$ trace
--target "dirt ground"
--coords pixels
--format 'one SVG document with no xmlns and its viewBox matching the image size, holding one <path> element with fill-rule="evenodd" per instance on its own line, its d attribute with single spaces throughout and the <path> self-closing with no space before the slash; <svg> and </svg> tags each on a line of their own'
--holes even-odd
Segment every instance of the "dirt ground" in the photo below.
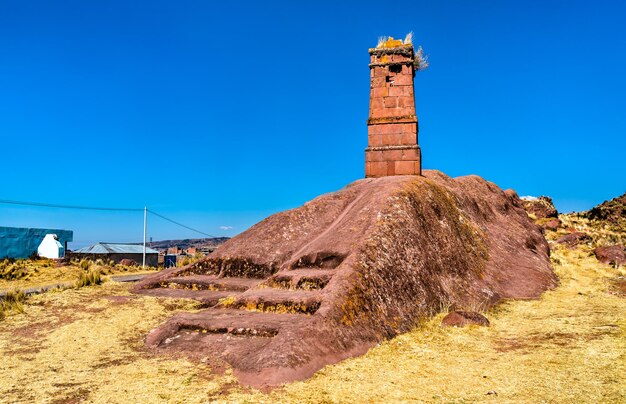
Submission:
<svg viewBox="0 0 626 404">
<path fill-rule="evenodd" d="M 195 304 L 185 301 L 130 295 L 129 285 L 109 281 L 102 285 L 47 293 L 29 298 L 22 313 L 13 313 L 0 323 L 0 402 L 213 402 L 464 402 L 487 401 L 524 402 L 626 402 L 626 299 L 619 286 L 623 283 L 626 270 L 598 263 L 587 245 L 571 250 L 557 246 L 551 255 L 554 267 L 560 279 L 560 287 L 546 293 L 538 300 L 506 302 L 485 313 L 491 323 L 490 327 L 440 328 L 441 314 L 413 331 L 381 344 L 364 355 L 324 368 L 309 380 L 290 384 L 269 393 L 263 393 L 240 386 L 230 371 L 215 373 L 203 363 L 154 355 L 144 349 L 143 340 L 147 332 L 179 310 L 195 310 Z"/>
</svg>

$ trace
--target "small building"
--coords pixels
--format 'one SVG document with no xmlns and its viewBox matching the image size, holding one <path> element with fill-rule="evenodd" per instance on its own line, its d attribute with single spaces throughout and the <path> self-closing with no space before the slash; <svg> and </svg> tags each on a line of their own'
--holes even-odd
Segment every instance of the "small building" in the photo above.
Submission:
<svg viewBox="0 0 626 404">
<path fill-rule="evenodd" d="M 0 259 L 7 258 L 21 259 L 30 257 L 37 254 L 39 246 L 47 235 L 56 235 L 56 239 L 66 252 L 68 243 L 73 241 L 73 231 L 57 229 L 27 228 L 5 227 L 0 227 Z"/>
<path fill-rule="evenodd" d="M 179 255 L 183 253 L 183 250 L 177 246 L 173 246 L 175 247 L 169 247 L 167 250 L 167 254 L 170 255 Z"/>
<path fill-rule="evenodd" d="M 107 260 L 111 260 L 117 263 L 124 259 L 129 259 L 133 260 L 140 266 L 143 260 L 143 245 L 119 243 L 108 243 L 100 242 L 91 246 L 82 248 L 71 253 L 71 256 L 79 258 L 86 258 L 94 260 L 98 259 Z M 154 267 L 158 266 L 158 258 L 159 252 L 146 246 L 146 265 Z"/>
</svg>

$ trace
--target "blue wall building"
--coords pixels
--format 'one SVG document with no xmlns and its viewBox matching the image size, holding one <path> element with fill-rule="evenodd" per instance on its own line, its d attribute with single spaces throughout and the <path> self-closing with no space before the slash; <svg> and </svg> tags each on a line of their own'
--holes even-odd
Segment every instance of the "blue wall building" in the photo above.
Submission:
<svg viewBox="0 0 626 404">
<path fill-rule="evenodd" d="M 58 240 L 64 248 L 68 252 L 67 243 L 73 241 L 73 231 L 68 230 L 52 229 L 24 228 L 4 227 L 0 227 L 0 259 L 7 258 L 27 258 L 36 253 L 39 246 L 46 234 L 53 234 L 57 235 Z"/>
</svg>

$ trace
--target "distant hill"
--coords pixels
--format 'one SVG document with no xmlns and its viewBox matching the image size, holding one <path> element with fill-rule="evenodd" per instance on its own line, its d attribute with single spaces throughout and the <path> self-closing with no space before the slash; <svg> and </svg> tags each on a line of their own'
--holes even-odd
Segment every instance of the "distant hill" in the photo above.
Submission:
<svg viewBox="0 0 626 404">
<path fill-rule="evenodd" d="M 171 247 L 177 247 L 182 249 L 186 249 L 190 247 L 202 248 L 211 247 L 216 247 L 220 245 L 229 239 L 229 237 L 218 237 L 214 238 L 206 238 L 190 239 L 170 240 L 154 241 L 148 244 L 150 247 L 159 251 L 165 251 Z"/>
</svg>

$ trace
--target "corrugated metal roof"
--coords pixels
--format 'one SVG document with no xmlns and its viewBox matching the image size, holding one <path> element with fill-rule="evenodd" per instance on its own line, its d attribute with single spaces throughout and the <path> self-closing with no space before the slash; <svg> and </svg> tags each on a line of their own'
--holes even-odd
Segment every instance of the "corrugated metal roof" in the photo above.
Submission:
<svg viewBox="0 0 626 404">
<path fill-rule="evenodd" d="M 75 251 L 76 253 L 95 254 L 125 253 L 139 254 L 143 254 L 143 245 L 130 244 L 116 243 L 104 243 L 100 242 L 95 244 L 91 246 L 85 247 Z M 158 254 L 158 251 L 150 248 L 146 246 L 146 254 Z"/>
</svg>

